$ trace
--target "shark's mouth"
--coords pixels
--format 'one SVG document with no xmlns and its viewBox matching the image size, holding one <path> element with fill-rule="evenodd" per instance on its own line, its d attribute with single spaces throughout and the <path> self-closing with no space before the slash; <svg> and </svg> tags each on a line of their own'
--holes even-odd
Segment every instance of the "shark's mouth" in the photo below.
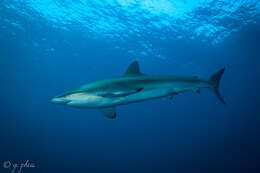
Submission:
<svg viewBox="0 0 260 173">
<path fill-rule="evenodd" d="M 65 98 L 58 98 L 56 97 L 52 99 L 51 102 L 57 104 L 64 104 L 65 105 L 69 103 L 71 101 Z"/>
</svg>

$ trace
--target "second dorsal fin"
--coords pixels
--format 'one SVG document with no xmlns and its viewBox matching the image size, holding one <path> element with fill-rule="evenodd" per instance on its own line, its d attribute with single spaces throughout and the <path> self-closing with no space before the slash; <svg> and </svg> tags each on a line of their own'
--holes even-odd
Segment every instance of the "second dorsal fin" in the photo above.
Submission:
<svg viewBox="0 0 260 173">
<path fill-rule="evenodd" d="M 135 61 L 131 63 L 128 67 L 124 74 L 124 76 L 134 76 L 143 75 L 140 71 L 139 63 L 136 61 Z"/>
</svg>

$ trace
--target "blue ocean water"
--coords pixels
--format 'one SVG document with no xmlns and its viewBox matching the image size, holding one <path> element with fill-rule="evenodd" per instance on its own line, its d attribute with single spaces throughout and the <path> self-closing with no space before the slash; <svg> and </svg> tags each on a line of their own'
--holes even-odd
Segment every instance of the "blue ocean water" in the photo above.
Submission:
<svg viewBox="0 0 260 173">
<path fill-rule="evenodd" d="M 1 172 L 11 172 L 12 168 L 6 168 L 5 163 L 20 164 L 28 161 L 35 164 L 35 168 L 24 168 L 22 172 L 85 172 L 89 173 L 104 172 L 154 172 L 158 173 L 175 172 L 181 173 L 192 172 L 259 172 L 260 141 L 259 137 L 260 111 L 259 107 L 260 53 L 260 1 L 256 0 L 108 0 L 101 1 L 74 0 L 0 0 L 0 106 L 0 162 Z M 51 104 L 49 99 L 61 93 L 89 82 L 122 75 L 130 63 L 135 60 L 139 61 L 142 73 L 157 74 L 197 76 L 205 80 L 225 65 L 226 70 L 221 81 L 220 91 L 228 104 L 222 105 L 208 89 L 202 89 L 200 95 L 191 92 L 178 95 L 172 100 L 166 98 L 147 101 L 118 107 L 116 119 L 110 120 L 103 116 L 99 110 L 82 110 Z"/>
</svg>

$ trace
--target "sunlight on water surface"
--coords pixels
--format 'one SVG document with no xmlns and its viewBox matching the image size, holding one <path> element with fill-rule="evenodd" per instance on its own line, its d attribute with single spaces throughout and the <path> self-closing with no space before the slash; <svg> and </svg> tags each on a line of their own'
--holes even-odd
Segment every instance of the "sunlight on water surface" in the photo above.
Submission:
<svg viewBox="0 0 260 173">
<path fill-rule="evenodd" d="M 258 21 L 260 14 L 260 1 L 256 0 L 162 0 L 108 0 L 104 1 L 64 0 L 4 0 L 2 3 L 3 5 L 0 10 L 7 10 L 15 14 L 33 21 L 44 20 L 52 27 L 68 31 L 79 31 L 91 35 L 92 38 L 104 39 L 108 39 L 115 42 L 122 41 L 127 41 L 132 38 L 139 39 L 138 44 L 143 48 L 139 51 L 139 56 L 147 56 L 154 52 L 153 45 L 143 39 L 144 35 L 152 39 L 161 41 L 168 40 L 184 39 L 197 40 L 214 44 L 220 43 L 232 33 L 238 31 L 244 26 Z M 0 19 L 4 22 L 20 29 L 24 29 L 22 22 L 17 21 L 15 17 L 3 16 Z"/>
</svg>

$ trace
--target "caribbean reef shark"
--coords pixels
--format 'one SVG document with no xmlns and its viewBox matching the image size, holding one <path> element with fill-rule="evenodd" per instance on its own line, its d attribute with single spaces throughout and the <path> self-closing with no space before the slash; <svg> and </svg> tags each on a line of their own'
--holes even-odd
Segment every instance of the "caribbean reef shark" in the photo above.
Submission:
<svg viewBox="0 0 260 173">
<path fill-rule="evenodd" d="M 108 79 L 95 82 L 83 85 L 73 90 L 60 95 L 53 98 L 50 102 L 54 103 L 73 107 L 82 108 L 96 108 L 101 110 L 105 116 L 112 119 L 116 117 L 116 112 L 115 107 L 120 105 L 132 103 L 156 98 L 167 97 L 173 98 L 177 94 L 188 91 L 194 91 L 200 93 L 200 88 L 209 88 L 222 103 L 225 104 L 225 102 L 218 90 L 221 77 L 225 69 L 223 68 L 213 75 L 207 80 L 202 80 L 197 77 L 192 77 L 157 75 L 148 75 L 141 73 L 138 62 L 134 60 L 134 62 L 130 64 L 123 76 L 116 78 Z"/>
</svg>

